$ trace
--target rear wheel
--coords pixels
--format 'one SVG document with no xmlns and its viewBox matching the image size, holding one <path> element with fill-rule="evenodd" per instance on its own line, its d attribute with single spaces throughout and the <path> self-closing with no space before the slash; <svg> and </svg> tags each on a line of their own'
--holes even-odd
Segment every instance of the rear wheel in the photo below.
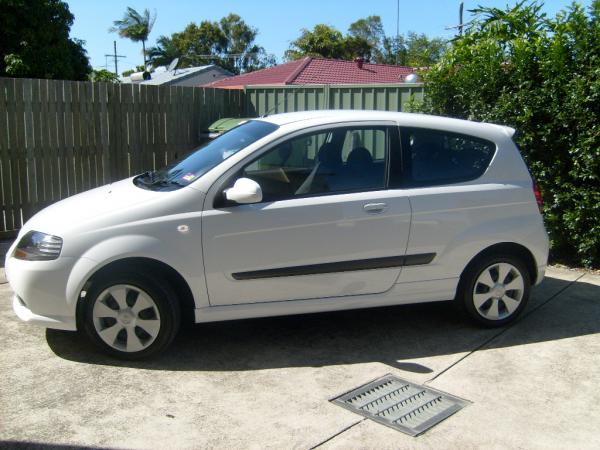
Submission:
<svg viewBox="0 0 600 450">
<path fill-rule="evenodd" d="M 135 272 L 130 272 L 97 280 L 92 285 L 84 300 L 83 321 L 84 330 L 93 342 L 106 353 L 124 359 L 140 359 L 160 353 L 171 343 L 179 328 L 180 318 L 179 304 L 172 290 L 166 281 Z"/>
<path fill-rule="evenodd" d="M 461 278 L 457 298 L 459 303 L 474 321 L 489 327 L 502 326 L 515 320 L 525 307 L 529 298 L 531 285 L 529 273 L 524 263 L 515 257 L 507 255 L 483 257 L 470 265 Z"/>
</svg>

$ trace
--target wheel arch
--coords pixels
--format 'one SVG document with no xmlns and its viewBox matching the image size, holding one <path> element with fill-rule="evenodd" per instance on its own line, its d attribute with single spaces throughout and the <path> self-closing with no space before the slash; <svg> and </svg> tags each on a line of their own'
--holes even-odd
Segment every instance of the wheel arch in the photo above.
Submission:
<svg viewBox="0 0 600 450">
<path fill-rule="evenodd" d="M 534 255 L 528 248 L 520 244 L 512 242 L 502 242 L 490 246 L 482 250 L 472 258 L 462 271 L 460 278 L 462 280 L 464 276 L 473 265 L 478 263 L 482 259 L 489 256 L 498 255 L 513 255 L 519 258 L 525 264 L 532 283 L 533 284 L 537 278 L 538 274 L 538 269 Z"/>
<path fill-rule="evenodd" d="M 194 319 L 195 303 L 191 288 L 185 279 L 179 272 L 169 265 L 161 261 L 152 258 L 144 257 L 127 257 L 115 260 L 99 268 L 87 278 L 79 295 L 76 310 L 76 317 L 77 329 L 81 329 L 81 321 L 82 317 L 84 292 L 88 291 L 94 282 L 99 279 L 121 270 L 136 270 L 146 274 L 150 273 L 156 276 L 164 278 L 175 292 L 179 301 L 181 309 L 181 319 L 184 324 L 194 323 Z"/>
</svg>

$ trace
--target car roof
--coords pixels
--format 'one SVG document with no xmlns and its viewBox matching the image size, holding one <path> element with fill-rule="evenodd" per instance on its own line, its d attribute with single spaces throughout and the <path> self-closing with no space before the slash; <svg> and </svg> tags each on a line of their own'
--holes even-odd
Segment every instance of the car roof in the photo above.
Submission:
<svg viewBox="0 0 600 450">
<path fill-rule="evenodd" d="M 377 121 L 392 121 L 397 123 L 401 126 L 422 127 L 430 127 L 436 129 L 445 129 L 463 132 L 472 132 L 476 134 L 485 134 L 489 136 L 500 135 L 512 137 L 515 132 L 513 128 L 506 126 L 423 114 L 366 110 L 316 110 L 269 115 L 258 119 L 281 126 L 288 125 L 297 125 L 293 128 L 301 128 L 314 125 L 344 122 Z"/>
</svg>

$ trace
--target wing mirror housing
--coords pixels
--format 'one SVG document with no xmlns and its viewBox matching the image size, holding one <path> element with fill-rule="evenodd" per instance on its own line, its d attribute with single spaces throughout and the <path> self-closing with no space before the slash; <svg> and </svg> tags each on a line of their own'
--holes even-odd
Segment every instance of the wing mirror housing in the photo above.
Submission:
<svg viewBox="0 0 600 450">
<path fill-rule="evenodd" d="M 248 204 L 261 202 L 263 197 L 260 185 L 255 181 L 248 178 L 238 178 L 232 187 L 224 191 L 225 198 L 230 201 L 240 204 Z"/>
</svg>

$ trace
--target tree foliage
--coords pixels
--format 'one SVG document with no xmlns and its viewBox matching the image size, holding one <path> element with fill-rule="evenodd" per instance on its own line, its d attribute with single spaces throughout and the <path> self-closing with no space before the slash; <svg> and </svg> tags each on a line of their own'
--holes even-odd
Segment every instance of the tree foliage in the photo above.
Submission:
<svg viewBox="0 0 600 450">
<path fill-rule="evenodd" d="M 437 38 L 429 38 L 424 34 L 420 34 L 410 31 L 406 36 L 390 37 L 385 37 L 382 43 L 381 50 L 379 54 L 378 62 L 390 64 L 397 64 L 405 66 L 418 67 L 428 67 L 439 61 L 447 47 L 447 43 L 443 39 Z"/>
<path fill-rule="evenodd" d="M 70 29 L 74 19 L 66 3 L 58 0 L 0 0 L 0 76 L 79 80 L 86 80 L 91 69 L 82 41 L 69 38 Z"/>
<path fill-rule="evenodd" d="M 345 36 L 338 30 L 328 25 L 318 24 L 311 30 L 303 29 L 300 36 L 292 42 L 285 55 L 287 60 L 293 60 L 308 56 L 350 60 L 359 57 L 371 62 L 421 67 L 430 65 L 438 61 L 446 46 L 446 42 L 438 38 L 429 39 L 426 35 L 409 32 L 406 36 L 390 37 L 386 36 L 380 16 L 375 15 L 357 20 L 351 24 Z"/>
<path fill-rule="evenodd" d="M 322 24 L 318 24 L 311 30 L 303 29 L 300 36 L 291 43 L 290 49 L 286 51 L 286 58 L 289 60 L 294 60 L 309 56 L 339 59 L 352 59 L 356 57 L 370 57 L 370 52 L 371 48 L 367 40 L 360 36 L 349 36 L 345 37 L 340 31 L 328 25 Z"/>
<path fill-rule="evenodd" d="M 142 50 L 144 65 L 146 64 L 146 53 L 145 44 L 156 20 L 156 12 L 152 15 L 148 9 L 145 9 L 142 14 L 130 7 L 127 7 L 122 19 L 113 21 L 113 27 L 110 28 L 109 31 L 118 33 L 120 37 L 129 39 L 134 42 L 142 42 Z"/>
<path fill-rule="evenodd" d="M 89 81 L 96 82 L 102 82 L 119 83 L 120 81 L 119 76 L 113 72 L 109 71 L 105 69 L 101 69 L 97 70 L 93 70 L 89 76 Z"/>
<path fill-rule="evenodd" d="M 122 72 L 122 77 L 127 77 L 136 72 L 142 72 L 146 70 L 146 66 L 142 65 L 139 65 L 134 68 L 129 69 Z"/>
<path fill-rule="evenodd" d="M 186 67 L 209 64 L 216 64 L 235 73 L 246 72 L 274 64 L 274 58 L 266 54 L 265 50 L 254 42 L 259 32 L 256 28 L 249 26 L 238 14 L 230 14 L 217 22 L 203 21 L 199 24 L 193 23 L 188 24 L 184 30 L 173 34 L 169 37 L 161 35 L 157 40 L 156 45 L 148 50 L 150 60 L 154 66 L 164 65 L 176 58 L 180 58 L 180 67 Z"/>
<path fill-rule="evenodd" d="M 375 15 L 359 19 L 351 24 L 348 30 L 348 35 L 363 39 L 373 48 L 379 48 L 382 44 L 385 38 L 386 38 L 382 22 L 380 16 Z"/>
<path fill-rule="evenodd" d="M 476 18 L 467 28 L 464 35 L 455 39 L 441 61 L 424 74 L 426 97 L 421 109 L 430 113 L 510 125 L 518 130 L 516 140 L 543 192 L 545 203 L 545 218 L 551 239 L 553 257 L 567 262 L 600 267 L 600 0 L 594 0 L 588 10 L 575 3 L 552 19 L 543 14 L 539 3 L 520 2 L 513 8 L 502 9 L 481 7 L 475 10 Z"/>
<path fill-rule="evenodd" d="M 167 65 L 173 60 L 183 56 L 183 52 L 178 47 L 173 38 L 162 35 L 157 40 L 155 46 L 151 47 L 147 50 L 148 60 L 150 64 L 155 67 Z"/>
</svg>

